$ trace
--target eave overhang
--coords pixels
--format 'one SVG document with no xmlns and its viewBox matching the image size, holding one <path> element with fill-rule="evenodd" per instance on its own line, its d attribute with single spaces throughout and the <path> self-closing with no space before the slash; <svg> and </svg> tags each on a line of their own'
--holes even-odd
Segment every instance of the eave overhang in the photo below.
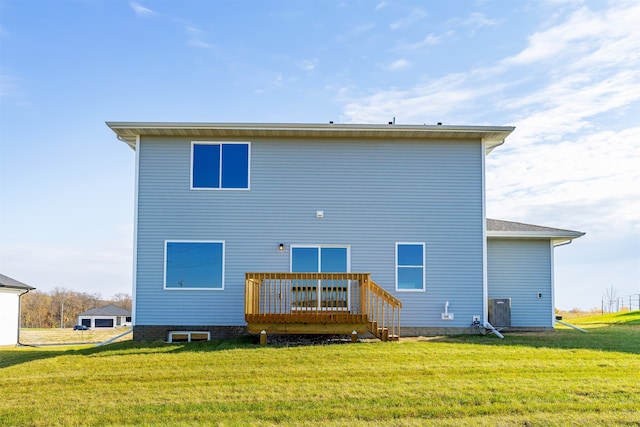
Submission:
<svg viewBox="0 0 640 427">
<path fill-rule="evenodd" d="M 515 239 L 534 240 L 538 239 L 543 240 L 549 240 L 553 241 L 555 245 L 563 243 L 583 236 L 586 234 L 582 232 L 555 233 L 553 232 L 517 232 L 495 231 L 487 231 L 487 238 L 504 239 Z"/>
<path fill-rule="evenodd" d="M 487 238 L 492 239 L 503 239 L 548 240 L 552 241 L 555 246 L 569 242 L 575 239 L 584 236 L 584 232 L 549 227 L 502 220 L 498 220 L 487 218 L 486 223 L 487 230 L 486 231 Z"/>
<path fill-rule="evenodd" d="M 344 124 L 323 124 L 225 123 L 167 122 L 106 122 L 107 126 L 115 132 L 118 138 L 135 149 L 136 138 L 145 136 L 156 137 L 215 138 L 325 138 L 344 139 L 349 138 L 372 139 L 454 140 L 475 140 L 484 142 L 486 154 L 503 143 L 507 136 L 511 134 L 515 128 L 510 126 L 456 126 L 434 125 L 412 125 Z"/>
<path fill-rule="evenodd" d="M 0 274 L 0 288 L 25 291 L 35 290 L 36 288 L 16 280 L 4 275 Z"/>
</svg>

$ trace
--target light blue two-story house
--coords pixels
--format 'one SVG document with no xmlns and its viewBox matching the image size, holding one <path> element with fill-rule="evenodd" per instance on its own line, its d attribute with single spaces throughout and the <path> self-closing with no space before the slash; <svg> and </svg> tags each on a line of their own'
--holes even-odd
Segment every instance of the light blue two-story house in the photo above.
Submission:
<svg viewBox="0 0 640 427">
<path fill-rule="evenodd" d="M 493 126 L 191 123 L 107 122 L 109 127 L 136 152 L 133 303 L 134 339 L 194 339 L 235 336 L 249 332 L 284 333 L 371 333 L 383 339 L 401 336 L 467 332 L 474 320 L 488 327 L 493 318 L 512 328 L 546 330 L 554 327 L 553 247 L 584 235 L 574 231 L 487 219 L 485 213 L 485 156 L 504 142 L 514 128 Z"/>
</svg>

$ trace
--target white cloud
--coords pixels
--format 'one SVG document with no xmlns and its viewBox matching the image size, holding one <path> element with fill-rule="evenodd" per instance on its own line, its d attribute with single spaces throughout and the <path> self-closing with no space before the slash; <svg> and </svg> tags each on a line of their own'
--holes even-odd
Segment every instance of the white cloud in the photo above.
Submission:
<svg viewBox="0 0 640 427">
<path fill-rule="evenodd" d="M 403 90 L 397 89 L 384 90 L 363 98 L 353 100 L 344 107 L 344 122 L 361 123 L 374 123 L 385 122 L 384 118 L 391 115 L 401 117 L 403 122 L 430 123 L 442 122 L 453 115 L 457 115 L 472 107 L 472 103 L 502 87 L 500 83 L 483 86 L 479 85 L 475 87 L 468 84 L 468 76 L 464 74 L 452 74 L 447 76 Z"/>
<path fill-rule="evenodd" d="M 199 48 L 210 49 L 214 47 L 213 45 L 204 41 L 196 39 L 192 39 L 187 42 L 190 46 L 198 47 Z"/>
<path fill-rule="evenodd" d="M 187 25 L 185 31 L 190 35 L 194 37 L 200 37 L 204 35 L 204 32 L 200 29 L 191 25 Z"/>
<path fill-rule="evenodd" d="M 379 122 L 392 112 L 422 123 L 435 115 L 439 115 L 440 121 L 463 116 L 484 122 L 483 113 L 490 111 L 519 125 L 520 144 L 547 138 L 557 140 L 563 135 L 592 127 L 590 120 L 593 116 L 626 107 L 640 100 L 640 31 L 628 19 L 628 15 L 640 15 L 640 4 L 627 4 L 622 7 L 615 7 L 603 14 L 582 9 L 572 14 L 566 22 L 537 33 L 520 53 L 500 61 L 494 66 L 436 78 L 427 83 L 420 83 L 411 88 L 382 90 L 370 95 L 350 100 L 345 107 L 346 122 Z M 564 35 L 568 30 L 567 22 L 581 29 L 582 37 Z M 541 66 L 531 61 L 535 58 L 547 60 L 552 57 L 556 59 L 553 67 Z M 558 37 L 565 38 L 558 43 L 563 49 L 550 48 L 544 53 L 551 40 Z M 472 109 L 479 105 L 484 106 L 473 114 Z"/>
<path fill-rule="evenodd" d="M 477 26 L 492 26 L 497 24 L 496 20 L 488 18 L 482 13 L 472 13 L 467 20 L 468 25 L 479 27 Z"/>
<path fill-rule="evenodd" d="M 462 28 L 466 29 L 470 29 L 472 34 L 481 28 L 486 27 L 490 27 L 498 24 L 498 21 L 494 19 L 488 18 L 485 14 L 477 12 L 473 12 L 467 18 L 454 18 L 447 21 L 446 24 L 447 27 L 453 27 L 457 29 Z"/>
<path fill-rule="evenodd" d="M 343 122 L 385 123 L 388 116 L 400 117 L 403 122 L 469 124 L 514 124 L 517 130 L 487 160 L 487 199 L 489 216 L 552 226 L 581 229 L 591 236 L 626 236 L 640 232 L 640 135 L 640 28 L 634 18 L 640 15 L 640 2 L 613 2 L 606 11 L 595 11 L 582 7 L 551 26 L 532 35 L 522 51 L 480 69 L 443 76 L 408 87 L 397 86 L 356 98 L 357 90 L 352 88 L 344 108 Z"/>
<path fill-rule="evenodd" d="M 424 10 L 420 9 L 414 9 L 410 11 L 409 15 L 390 24 L 390 30 L 398 30 L 405 29 L 411 27 L 415 23 L 421 20 L 427 16 L 427 14 Z"/>
<path fill-rule="evenodd" d="M 271 82 L 271 85 L 278 87 L 280 87 L 284 84 L 283 83 L 284 78 L 282 73 L 277 73 L 274 78 Z"/>
<path fill-rule="evenodd" d="M 336 35 L 335 40 L 340 43 L 343 43 L 354 38 L 355 37 L 359 37 L 375 28 L 375 23 L 362 23 L 351 28 L 345 33 Z"/>
<path fill-rule="evenodd" d="M 194 26 L 190 25 L 186 25 L 185 30 L 189 37 L 187 41 L 188 45 L 199 48 L 210 49 L 215 46 L 209 43 L 204 40 L 206 36 L 205 32 L 198 28 Z"/>
<path fill-rule="evenodd" d="M 484 27 L 493 26 L 497 24 L 496 20 L 488 18 L 482 13 L 476 13 L 471 14 L 470 16 L 462 21 L 463 25 L 471 27 L 474 30 Z"/>
<path fill-rule="evenodd" d="M 136 2 L 130 2 L 129 4 L 130 6 L 138 16 L 149 16 L 154 15 L 157 13 L 152 10 L 143 6 Z"/>
<path fill-rule="evenodd" d="M 434 34 L 430 33 L 422 40 L 418 42 L 411 44 L 405 44 L 401 45 L 393 50 L 402 51 L 410 51 L 423 49 L 423 48 L 440 44 L 442 37 Z"/>
<path fill-rule="evenodd" d="M 296 64 L 299 69 L 309 72 L 314 70 L 316 67 L 318 63 L 318 59 L 316 58 L 312 58 L 314 59 L 307 59 L 300 61 Z"/>
<path fill-rule="evenodd" d="M 387 66 L 387 69 L 393 71 L 403 70 L 408 68 L 412 65 L 411 64 L 410 62 L 404 59 L 400 59 L 393 62 Z"/>
<path fill-rule="evenodd" d="M 636 50 L 629 52 L 636 59 L 640 53 L 637 48 L 640 42 L 640 26 L 636 20 L 640 13 L 640 3 L 634 2 L 621 2 L 605 12 L 592 11 L 585 7 L 573 12 L 566 22 L 536 33 L 529 37 L 529 43 L 527 47 L 516 55 L 504 61 L 508 64 L 527 64 L 554 59 L 560 59 L 566 61 L 567 57 L 578 57 L 584 54 L 594 53 L 594 48 L 598 53 L 597 58 L 601 59 L 604 55 L 618 63 L 625 59 L 616 54 L 621 50 L 627 52 L 630 44 L 635 44 Z M 606 46 L 605 51 L 599 50 Z"/>
<path fill-rule="evenodd" d="M 591 133 L 571 139 L 567 139 L 551 144 L 538 144 L 534 146 L 522 147 L 517 144 L 517 129 L 513 140 L 509 138 L 506 145 L 495 150 L 487 159 L 487 186 L 488 216 L 512 218 L 522 220 L 540 220 L 547 224 L 561 226 L 563 222 L 577 225 L 593 233 L 612 233 L 618 226 L 627 229 L 638 226 L 640 207 L 640 175 L 638 164 L 640 157 L 640 127 L 634 127 L 617 132 L 608 130 Z"/>
</svg>

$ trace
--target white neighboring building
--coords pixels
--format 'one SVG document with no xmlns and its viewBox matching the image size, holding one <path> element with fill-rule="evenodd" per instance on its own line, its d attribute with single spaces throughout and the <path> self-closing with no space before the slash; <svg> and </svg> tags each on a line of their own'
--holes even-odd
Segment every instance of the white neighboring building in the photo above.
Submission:
<svg viewBox="0 0 640 427">
<path fill-rule="evenodd" d="M 112 305 L 108 305 L 101 308 L 94 308 L 79 314 L 77 324 L 86 326 L 92 328 L 131 327 L 131 311 Z"/>
<path fill-rule="evenodd" d="M 20 307 L 20 296 L 35 288 L 4 275 L 0 274 L 0 346 L 9 345 L 17 345 L 19 341 Z"/>
</svg>

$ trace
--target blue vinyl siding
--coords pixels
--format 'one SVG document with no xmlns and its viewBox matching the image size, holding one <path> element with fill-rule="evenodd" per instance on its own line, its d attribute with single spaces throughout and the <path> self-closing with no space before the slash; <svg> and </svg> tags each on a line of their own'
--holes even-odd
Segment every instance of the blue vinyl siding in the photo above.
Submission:
<svg viewBox="0 0 640 427">
<path fill-rule="evenodd" d="M 488 292 L 489 298 L 511 298 L 511 318 L 513 327 L 554 327 L 553 317 L 554 313 L 552 291 L 551 245 L 549 240 L 515 240 L 490 238 L 487 245 L 488 259 Z M 541 298 L 537 298 L 539 293 L 543 294 Z"/>
<path fill-rule="evenodd" d="M 483 258 L 482 168 L 484 152 L 480 142 L 458 141 L 428 142 L 404 141 L 251 139 L 251 189 L 246 191 L 190 191 L 191 139 L 142 137 L 140 145 L 138 204 L 136 323 L 140 325 L 167 324 L 244 325 L 244 273 L 251 271 L 290 271 L 290 245 L 350 245 L 350 271 L 372 273 L 372 279 L 403 301 L 402 325 L 409 327 L 467 327 L 473 316 L 482 314 Z M 163 290 L 163 256 L 165 240 L 225 241 L 225 277 L 224 292 L 190 291 L 178 292 Z M 425 242 L 425 292 L 415 293 L 396 292 L 395 242 Z M 449 311 L 455 313 L 455 321 L 442 321 L 440 317 L 446 300 L 450 302 Z M 316 218 L 316 210 L 324 210 L 324 218 Z M 285 251 L 278 251 L 279 242 L 285 243 Z"/>
</svg>

